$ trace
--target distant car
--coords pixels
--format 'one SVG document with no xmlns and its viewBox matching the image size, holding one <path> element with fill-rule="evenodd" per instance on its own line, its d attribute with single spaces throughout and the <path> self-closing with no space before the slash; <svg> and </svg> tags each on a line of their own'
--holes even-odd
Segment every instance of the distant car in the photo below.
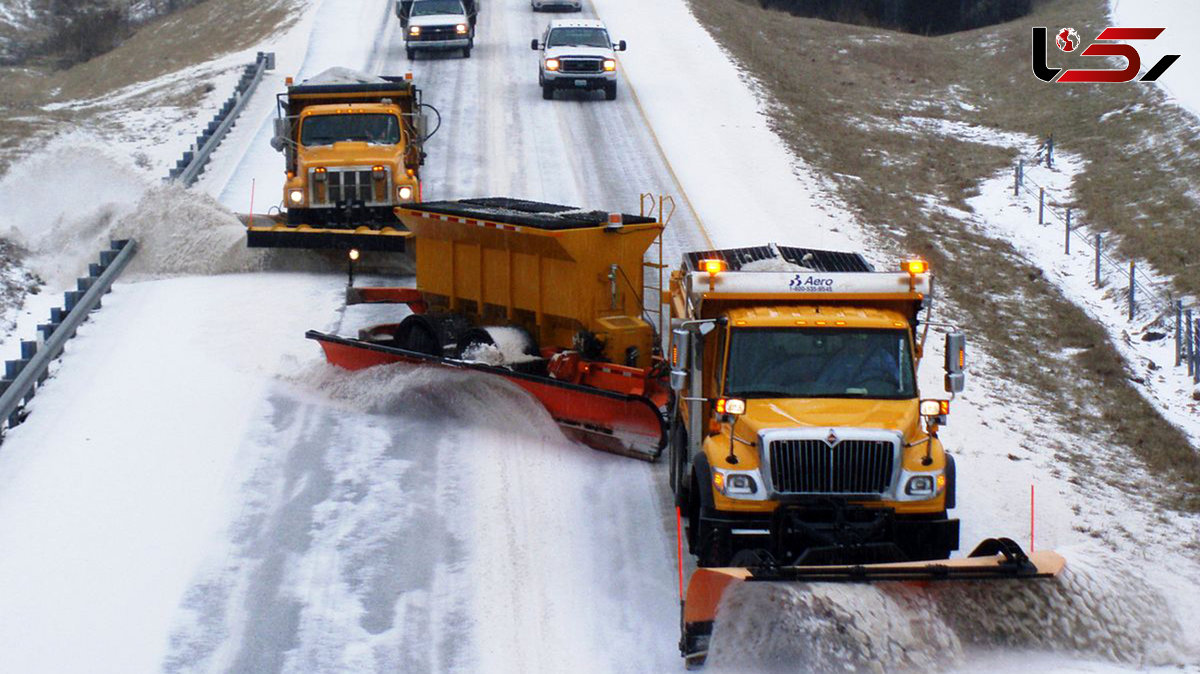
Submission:
<svg viewBox="0 0 1200 674">
<path fill-rule="evenodd" d="M 541 11 L 545 9 L 566 9 L 574 11 L 582 11 L 582 0 L 531 0 L 531 6 L 534 11 Z"/>
<path fill-rule="evenodd" d="M 538 80 L 545 100 L 552 99 L 557 89 L 591 90 L 604 89 L 606 100 L 614 100 L 617 95 L 617 63 L 614 52 L 626 50 L 626 42 L 622 40 L 614 45 L 604 24 L 597 20 L 565 20 L 557 19 L 550 22 L 541 40 L 533 39 L 531 43 L 532 50 L 541 52 L 538 70 Z"/>
<path fill-rule="evenodd" d="M 414 0 L 405 7 L 405 0 L 397 0 L 397 14 L 405 30 L 405 46 L 408 59 L 413 59 L 417 50 L 434 50 L 461 49 L 465 58 L 469 58 L 473 44 L 476 13 L 476 0 L 423 0 Z"/>
</svg>

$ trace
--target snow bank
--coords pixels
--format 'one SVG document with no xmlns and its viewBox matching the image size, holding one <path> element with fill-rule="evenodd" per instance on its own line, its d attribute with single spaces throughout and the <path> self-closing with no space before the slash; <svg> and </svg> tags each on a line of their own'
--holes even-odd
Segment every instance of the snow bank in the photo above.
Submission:
<svg viewBox="0 0 1200 674">
<path fill-rule="evenodd" d="M 759 272 L 782 272 L 813 271 L 813 269 L 797 264 L 793 263 L 781 258 L 765 258 L 767 259 L 757 260 L 742 265 L 740 271 Z"/>
<path fill-rule="evenodd" d="M 973 659 L 976 649 L 1014 649 L 1065 652 L 1144 667 L 1187 663 L 1190 656 L 1181 640 L 1184 629 L 1163 608 L 1166 599 L 1147 587 L 1129 581 L 1140 576 L 1134 568 L 1096 568 L 1081 559 L 1072 559 L 1063 575 L 1054 580 L 933 583 L 925 587 L 902 583 L 854 584 L 809 584 L 743 583 L 733 586 L 720 603 L 709 659 L 715 671 L 789 671 L 824 672 L 926 670 L 966 664 L 968 648 Z"/>
</svg>

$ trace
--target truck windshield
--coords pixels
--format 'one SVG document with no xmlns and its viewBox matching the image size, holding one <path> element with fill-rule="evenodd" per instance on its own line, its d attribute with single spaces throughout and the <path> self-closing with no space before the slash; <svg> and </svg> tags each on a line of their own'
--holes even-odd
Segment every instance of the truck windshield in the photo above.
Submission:
<svg viewBox="0 0 1200 674">
<path fill-rule="evenodd" d="M 737 329 L 732 331 L 728 362 L 725 395 L 750 398 L 816 397 L 857 397 L 903 399 L 915 397 L 914 370 L 907 332 L 903 330 L 771 328 Z"/>
<path fill-rule="evenodd" d="M 393 145 L 399 143 L 401 139 L 399 121 L 395 115 L 383 114 L 343 114 L 339 115 L 316 115 L 308 117 L 304 120 L 301 131 L 300 144 L 304 146 L 330 145 L 337 142 L 352 141 L 365 142 L 373 144 Z"/>
<path fill-rule="evenodd" d="M 551 31 L 546 41 L 546 47 L 575 46 L 606 48 L 611 46 L 608 38 L 607 31 L 602 28 L 571 27 L 557 28 Z"/>
<path fill-rule="evenodd" d="M 457 0 L 419 0 L 414 3 L 410 12 L 410 16 L 447 15 L 460 15 L 464 14 L 463 5 Z"/>
</svg>

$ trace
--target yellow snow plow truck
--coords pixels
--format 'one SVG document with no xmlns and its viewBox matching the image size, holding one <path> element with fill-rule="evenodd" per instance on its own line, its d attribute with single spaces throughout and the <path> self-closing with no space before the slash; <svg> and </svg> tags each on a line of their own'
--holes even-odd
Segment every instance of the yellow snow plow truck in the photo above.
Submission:
<svg viewBox="0 0 1200 674">
<path fill-rule="evenodd" d="M 278 95 L 278 114 L 272 146 L 284 154 L 286 179 L 283 188 L 283 209 L 279 215 L 257 215 L 247 218 L 249 246 L 381 250 L 402 250 L 408 234 L 393 215 L 397 206 L 421 201 L 420 168 L 424 161 L 423 144 L 428 138 L 419 88 L 407 77 L 378 77 L 334 67 L 300 84 L 288 83 L 287 91 Z"/>
<path fill-rule="evenodd" d="M 924 352 L 932 278 L 924 261 L 906 261 L 897 272 L 878 272 L 859 254 L 777 246 L 690 252 L 670 279 L 671 342 L 669 352 L 674 399 L 669 431 L 669 480 L 686 525 L 686 541 L 700 568 L 693 576 L 684 602 L 681 648 L 690 665 L 703 661 L 718 601 L 729 584 L 757 580 L 873 580 L 1055 575 L 1063 562 L 1054 552 L 1029 557 L 1011 540 L 989 540 L 967 558 L 945 561 L 959 546 L 959 523 L 946 513 L 955 506 L 955 463 L 938 438 L 938 427 L 946 423 L 950 400 L 920 398 L 916 368 Z M 953 328 L 946 335 L 945 388 L 951 395 L 964 389 L 965 336 Z"/>
</svg>

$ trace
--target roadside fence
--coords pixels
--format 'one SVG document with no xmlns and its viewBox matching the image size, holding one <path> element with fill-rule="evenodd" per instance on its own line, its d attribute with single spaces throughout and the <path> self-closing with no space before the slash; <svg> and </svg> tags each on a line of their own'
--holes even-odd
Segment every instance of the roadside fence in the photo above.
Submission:
<svg viewBox="0 0 1200 674">
<path fill-rule="evenodd" d="M 1035 151 L 1027 157 L 1022 157 L 1014 168 L 1013 195 L 1020 197 L 1022 192 L 1038 200 L 1038 225 L 1049 226 L 1054 219 L 1062 228 L 1064 255 L 1070 255 L 1073 239 L 1076 245 L 1091 248 L 1094 259 L 1093 285 L 1099 289 L 1110 282 L 1123 284 L 1126 288 L 1127 320 L 1132 323 L 1140 316 L 1152 315 L 1166 327 L 1163 337 L 1173 336 L 1175 343 L 1175 367 L 1186 365 L 1188 373 L 1196 384 L 1200 384 L 1200 316 L 1194 301 L 1185 304 L 1184 300 L 1160 292 L 1133 259 L 1127 262 L 1116 259 L 1105 249 L 1103 234 L 1089 232 L 1076 216 L 1072 207 L 1059 209 L 1047 201 L 1048 196 L 1052 197 L 1051 190 L 1030 177 L 1025 169 L 1044 164 L 1049 170 L 1054 168 L 1054 141 L 1052 135 L 1045 138 Z"/>
</svg>

